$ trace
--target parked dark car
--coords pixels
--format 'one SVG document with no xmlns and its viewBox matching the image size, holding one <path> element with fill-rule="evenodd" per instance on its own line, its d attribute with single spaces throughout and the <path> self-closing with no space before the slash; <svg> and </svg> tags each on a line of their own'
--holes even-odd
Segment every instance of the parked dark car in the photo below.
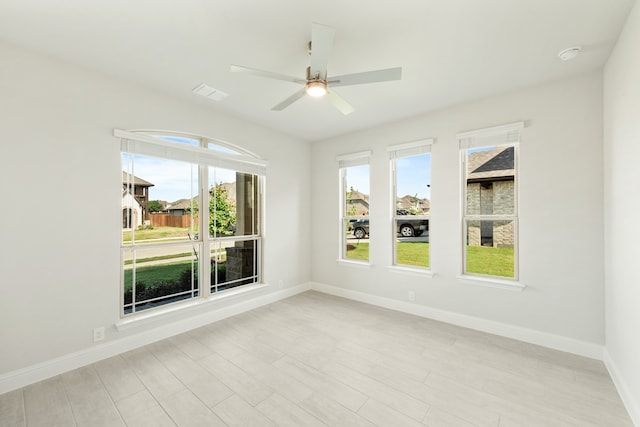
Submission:
<svg viewBox="0 0 640 427">
<path fill-rule="evenodd" d="M 399 236 L 406 237 L 417 237 L 423 234 L 424 232 L 429 230 L 429 221 L 425 219 L 397 218 L 396 221 L 396 232 Z M 369 235 L 369 219 L 359 219 L 357 220 L 352 220 L 350 226 L 353 231 L 353 234 L 356 239 L 362 239 Z M 398 210 L 396 215 L 409 215 L 408 211 Z"/>
</svg>

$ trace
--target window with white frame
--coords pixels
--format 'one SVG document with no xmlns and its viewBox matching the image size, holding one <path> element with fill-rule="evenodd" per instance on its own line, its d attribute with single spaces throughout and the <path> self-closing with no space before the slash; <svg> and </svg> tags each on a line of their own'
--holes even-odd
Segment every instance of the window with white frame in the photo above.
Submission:
<svg viewBox="0 0 640 427">
<path fill-rule="evenodd" d="M 433 140 L 426 140 L 390 146 L 387 149 L 390 156 L 392 188 L 392 232 L 394 237 L 393 254 L 393 264 L 400 266 L 430 268 L 429 246 L 431 183 L 431 155 L 430 150 Z"/>
<path fill-rule="evenodd" d="M 224 143 L 204 138 L 173 134 L 150 135 L 116 130 L 114 134 L 121 139 L 122 174 L 121 315 L 126 316 L 157 307 L 192 299 L 208 297 L 215 293 L 236 287 L 260 282 L 261 258 L 261 187 L 267 164 L 245 151 Z"/>
<path fill-rule="evenodd" d="M 518 194 L 517 190 L 518 150 L 520 138 L 520 131 L 524 126 L 523 122 L 462 133 L 457 136 L 460 144 L 463 176 L 462 183 L 463 216 L 462 220 L 463 250 L 463 274 L 488 276 L 506 279 L 518 279 Z"/>
<path fill-rule="evenodd" d="M 369 217 L 370 189 L 369 185 L 370 177 L 369 161 L 371 152 L 368 151 L 338 156 L 340 183 L 340 255 L 339 259 L 364 262 L 369 262 Z"/>
</svg>

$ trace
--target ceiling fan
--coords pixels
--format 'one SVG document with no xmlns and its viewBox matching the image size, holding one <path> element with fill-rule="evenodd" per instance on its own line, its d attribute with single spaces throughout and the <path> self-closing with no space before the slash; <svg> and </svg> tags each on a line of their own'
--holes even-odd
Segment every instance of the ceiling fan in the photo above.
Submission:
<svg viewBox="0 0 640 427">
<path fill-rule="evenodd" d="M 231 65 L 231 72 L 247 74 L 262 77 L 302 84 L 304 87 L 273 107 L 273 111 L 281 111 L 306 95 L 317 97 L 326 95 L 330 102 L 341 112 L 346 115 L 354 111 L 353 107 L 334 91 L 330 87 L 344 86 L 397 80 L 401 78 L 402 68 L 400 67 L 350 74 L 327 77 L 327 67 L 330 50 L 336 29 L 328 26 L 312 23 L 312 39 L 309 43 L 309 50 L 311 57 L 311 63 L 306 72 L 306 78 L 302 79 L 268 71 L 237 65 Z"/>
</svg>

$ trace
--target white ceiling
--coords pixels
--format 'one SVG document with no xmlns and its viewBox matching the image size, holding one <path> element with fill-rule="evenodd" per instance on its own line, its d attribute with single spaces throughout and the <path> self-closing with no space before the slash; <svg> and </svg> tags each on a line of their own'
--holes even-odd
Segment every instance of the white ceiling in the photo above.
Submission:
<svg viewBox="0 0 640 427">
<path fill-rule="evenodd" d="M 322 1 L 292 0 L 0 0 L 0 38 L 68 61 L 132 81 L 219 111 L 272 128 L 304 140 L 313 141 L 412 116 L 486 96 L 602 68 L 635 0 L 326 0 Z M 329 76 L 403 66 L 403 80 L 335 89 L 356 108 L 348 117 L 338 112 L 326 99 L 303 98 L 280 113 L 270 108 L 298 90 L 297 84 L 229 73 L 231 63 L 302 77 L 309 62 L 306 43 L 310 40 L 312 21 L 337 28 L 328 68 Z M 190 91 L 202 82 L 230 94 L 218 103 L 195 95 Z M 583 46 L 583 53 L 573 61 L 563 62 L 556 57 L 559 50 L 576 45 Z"/>
</svg>

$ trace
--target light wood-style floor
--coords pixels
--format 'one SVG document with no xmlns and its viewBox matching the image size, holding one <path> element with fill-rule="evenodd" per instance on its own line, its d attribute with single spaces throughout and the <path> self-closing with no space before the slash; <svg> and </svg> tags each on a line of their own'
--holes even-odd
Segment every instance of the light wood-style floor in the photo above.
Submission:
<svg viewBox="0 0 640 427">
<path fill-rule="evenodd" d="M 0 426 L 9 426 L 256 426 L 420 426 L 545 427 L 568 426 L 633 426 L 602 362 L 314 292 L 307 293 L 168 339 L 0 396 Z"/>
</svg>

